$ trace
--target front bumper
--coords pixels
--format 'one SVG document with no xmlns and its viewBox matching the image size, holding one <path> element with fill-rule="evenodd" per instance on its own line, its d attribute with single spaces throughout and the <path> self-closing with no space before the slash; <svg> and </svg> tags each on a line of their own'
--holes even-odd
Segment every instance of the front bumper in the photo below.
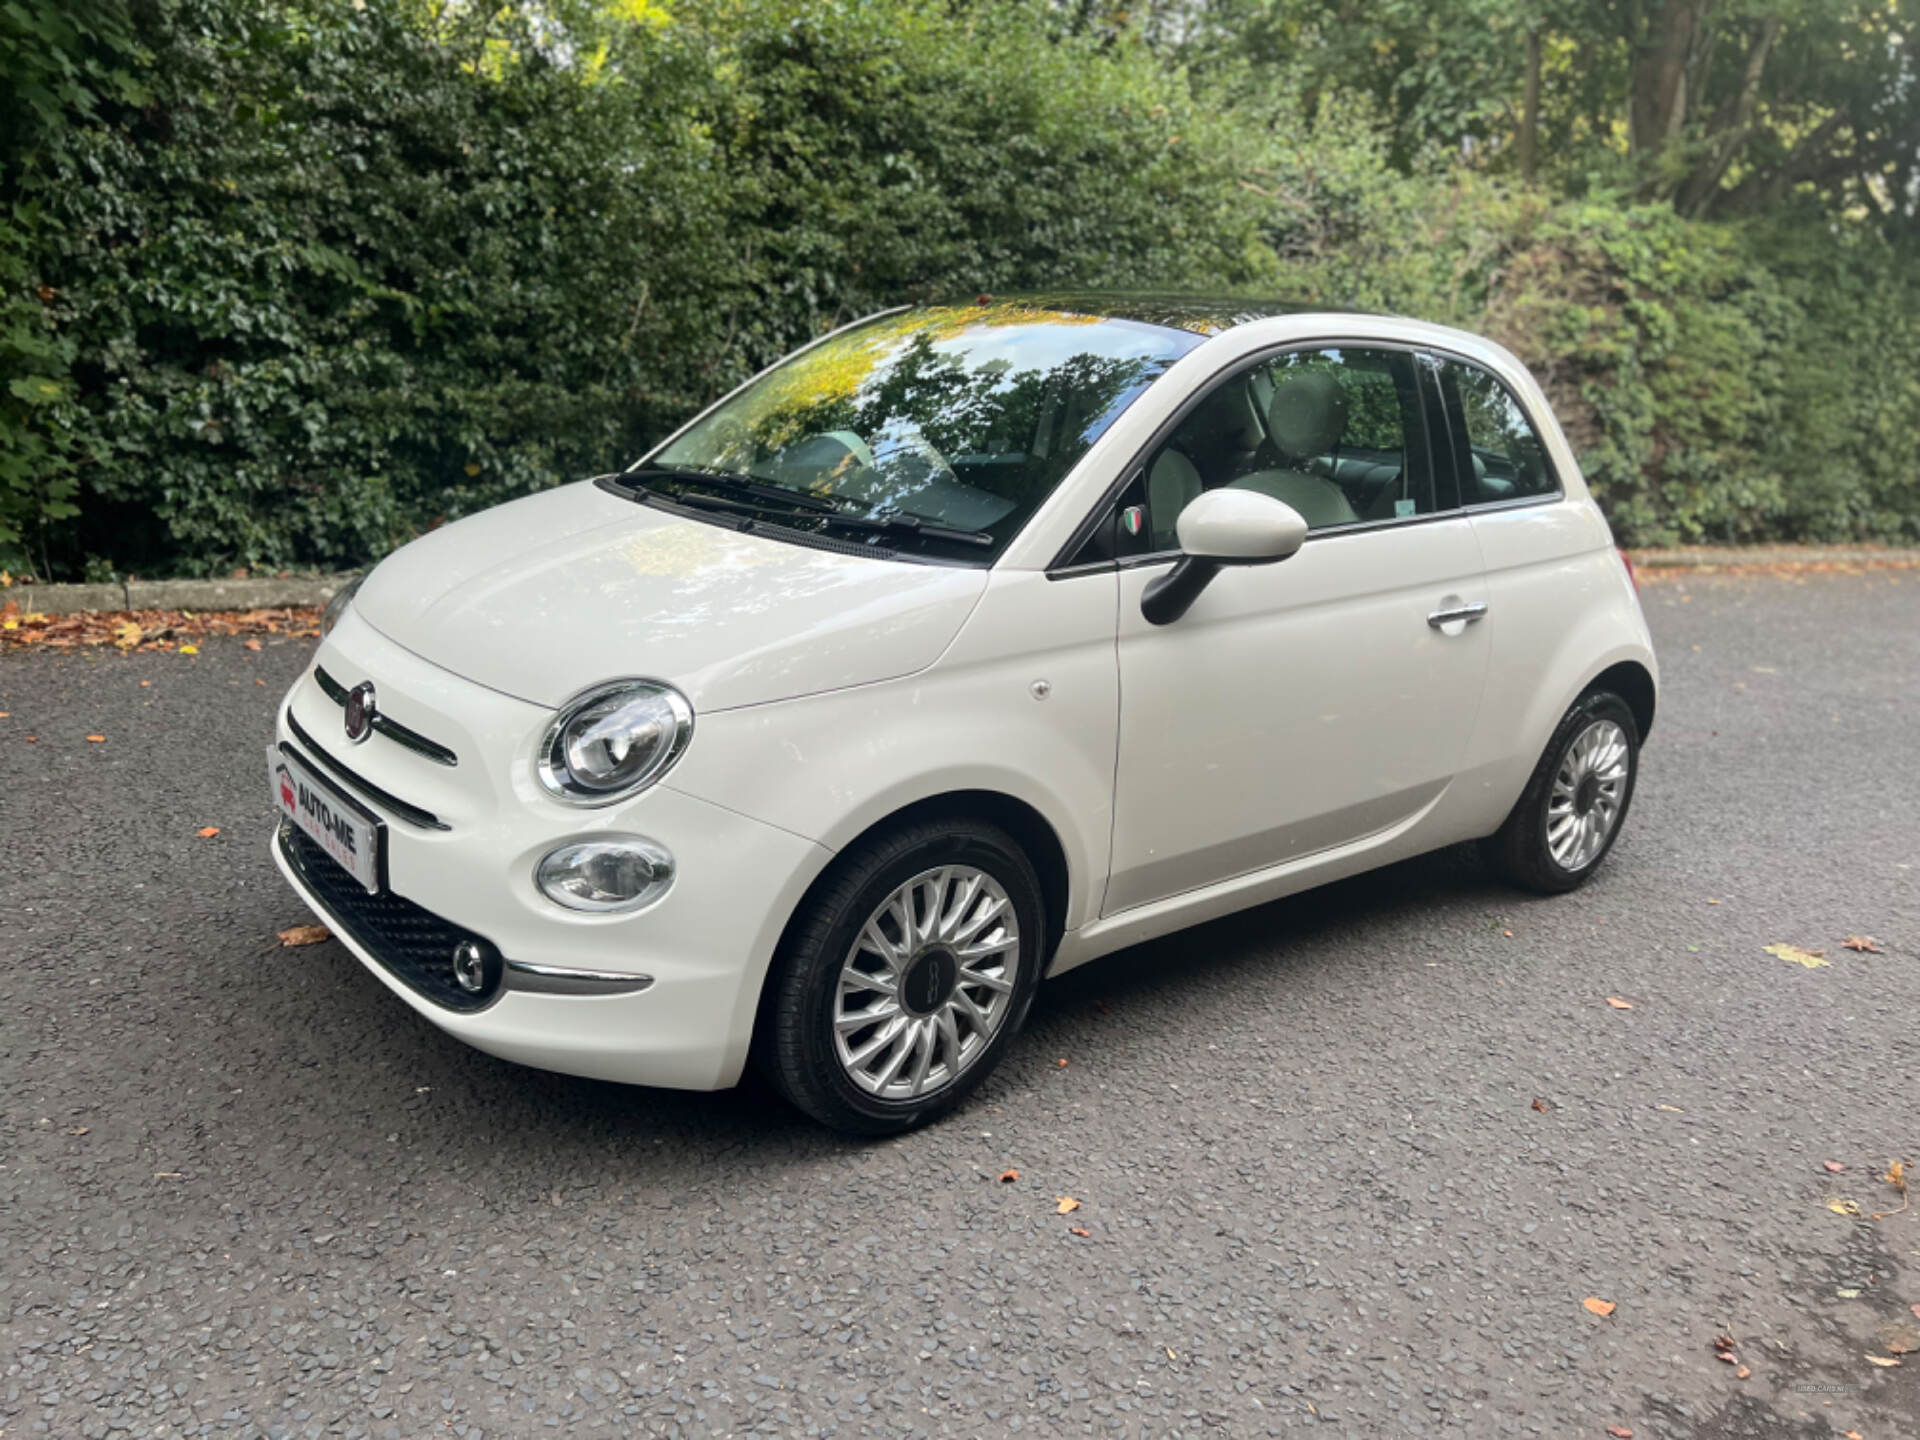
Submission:
<svg viewBox="0 0 1920 1440">
<path fill-rule="evenodd" d="M 337 684 L 376 683 L 382 713 L 458 756 L 451 767 L 378 733 L 357 747 L 343 742 L 340 707 L 309 670 L 293 687 L 277 721 L 276 740 L 383 822 L 387 884 L 380 898 L 338 888 L 325 855 L 276 836 L 270 848 L 283 874 L 336 936 L 396 994 L 443 1030 L 489 1053 L 541 1068 L 631 1083 L 709 1090 L 734 1083 L 744 1065 L 762 981 L 788 915 L 830 856 L 813 842 L 658 784 L 626 804 L 585 812 L 550 798 L 532 779 L 532 754 L 552 712 L 463 680 L 394 645 L 349 611 L 321 648 L 315 663 Z M 667 847 L 677 860 L 674 885 L 660 900 L 633 914 L 589 915 L 561 909 L 538 892 L 532 873 L 540 857 L 565 840 L 611 834 L 643 835 Z M 489 982 L 477 997 L 454 983 L 451 949 L 462 937 L 476 940 L 489 954 Z"/>
</svg>

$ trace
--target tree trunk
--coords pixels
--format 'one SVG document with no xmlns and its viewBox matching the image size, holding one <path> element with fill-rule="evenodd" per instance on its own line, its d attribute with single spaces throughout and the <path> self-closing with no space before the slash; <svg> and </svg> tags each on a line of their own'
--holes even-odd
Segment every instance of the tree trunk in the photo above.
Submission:
<svg viewBox="0 0 1920 1440">
<path fill-rule="evenodd" d="M 1739 90 L 1717 134 L 1712 136 L 1706 155 L 1683 184 L 1676 198 L 1676 208 L 1695 218 L 1702 218 L 1712 207 L 1725 174 L 1740 153 L 1752 131 L 1765 67 L 1782 28 L 1783 20 L 1776 16 L 1765 19 L 1748 53 Z"/>
<path fill-rule="evenodd" d="M 1644 36 L 1635 35 L 1629 99 L 1629 145 L 1633 155 L 1653 154 L 1680 133 L 1686 124 L 1689 101 L 1687 75 L 1713 0 L 1662 0 L 1649 19 Z"/>
<path fill-rule="evenodd" d="M 1538 27 L 1528 30 L 1525 40 L 1525 82 L 1523 108 L 1518 144 L 1519 163 L 1523 184 L 1532 185 L 1536 178 L 1538 155 L 1538 141 L 1542 70 L 1542 40 Z"/>
</svg>

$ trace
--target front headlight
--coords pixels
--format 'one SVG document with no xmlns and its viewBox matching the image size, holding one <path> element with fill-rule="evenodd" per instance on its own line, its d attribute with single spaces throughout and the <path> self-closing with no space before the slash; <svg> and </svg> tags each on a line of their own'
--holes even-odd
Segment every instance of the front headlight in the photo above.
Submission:
<svg viewBox="0 0 1920 1440">
<path fill-rule="evenodd" d="M 542 739 L 535 766 L 541 783 L 552 795 L 580 806 L 603 806 L 635 793 L 659 779 L 685 749 L 692 732 L 694 716 L 689 701 L 671 686 L 648 680 L 623 680 L 596 687 L 565 705 Z"/>
<path fill-rule="evenodd" d="M 323 640 L 337 624 L 347 611 L 354 595 L 366 578 L 365 571 L 348 580 L 329 597 L 322 611 L 320 623 L 320 633 Z"/>
</svg>

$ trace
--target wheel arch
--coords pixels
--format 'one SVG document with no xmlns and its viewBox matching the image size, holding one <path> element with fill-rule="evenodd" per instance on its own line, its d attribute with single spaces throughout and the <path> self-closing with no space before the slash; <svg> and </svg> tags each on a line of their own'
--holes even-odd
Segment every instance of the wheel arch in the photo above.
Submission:
<svg viewBox="0 0 1920 1440">
<path fill-rule="evenodd" d="M 1645 665 L 1636 660 L 1624 660 L 1615 663 L 1595 675 L 1582 689 L 1582 693 L 1596 689 L 1610 689 L 1620 694 L 1633 712 L 1642 744 L 1651 731 L 1657 705 L 1657 688 L 1653 675 Z"/>
</svg>

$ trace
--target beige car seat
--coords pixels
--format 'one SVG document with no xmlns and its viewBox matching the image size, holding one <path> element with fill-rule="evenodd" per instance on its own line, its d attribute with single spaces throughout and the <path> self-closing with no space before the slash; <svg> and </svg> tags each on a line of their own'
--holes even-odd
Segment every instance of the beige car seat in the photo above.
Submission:
<svg viewBox="0 0 1920 1440">
<path fill-rule="evenodd" d="M 1339 486 L 1305 469 L 1307 462 L 1335 451 L 1346 426 L 1347 396 L 1335 376 L 1325 371 L 1300 371 L 1285 378 L 1276 388 L 1268 412 L 1268 433 L 1288 468 L 1259 471 L 1231 482 L 1232 486 L 1270 495 L 1294 508 L 1313 528 L 1356 522 L 1359 517 Z"/>
</svg>

